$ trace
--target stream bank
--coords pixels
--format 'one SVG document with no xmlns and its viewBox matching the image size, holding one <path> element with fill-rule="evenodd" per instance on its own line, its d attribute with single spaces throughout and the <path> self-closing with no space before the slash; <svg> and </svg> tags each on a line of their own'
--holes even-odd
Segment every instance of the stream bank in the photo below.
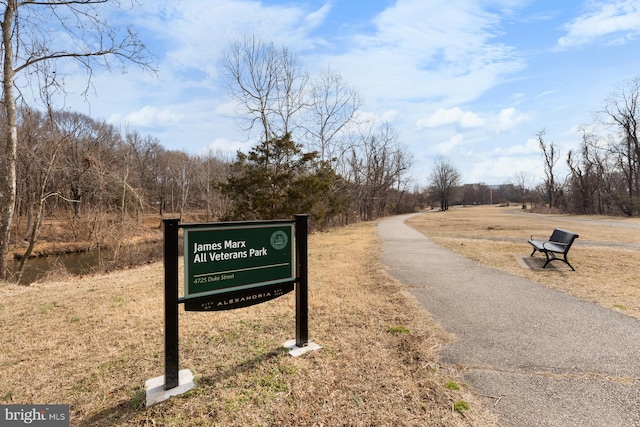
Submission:
<svg viewBox="0 0 640 427">
<path fill-rule="evenodd" d="M 163 240 L 146 240 L 141 242 L 120 245 L 115 248 L 84 250 L 50 251 L 45 254 L 39 253 L 39 256 L 30 257 L 26 262 L 19 284 L 25 285 L 55 277 L 74 276 L 79 276 L 116 270 L 158 261 L 163 258 Z M 9 263 L 10 274 L 14 275 L 20 264 L 19 256 L 14 256 Z"/>
</svg>

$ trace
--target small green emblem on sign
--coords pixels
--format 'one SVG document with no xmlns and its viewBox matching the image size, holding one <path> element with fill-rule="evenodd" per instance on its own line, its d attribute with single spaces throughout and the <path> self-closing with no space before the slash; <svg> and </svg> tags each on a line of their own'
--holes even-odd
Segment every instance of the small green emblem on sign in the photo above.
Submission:
<svg viewBox="0 0 640 427">
<path fill-rule="evenodd" d="M 273 248 L 277 250 L 280 250 L 286 247 L 288 242 L 288 238 L 286 233 L 283 231 L 279 230 L 274 232 L 271 236 L 270 243 Z"/>
</svg>

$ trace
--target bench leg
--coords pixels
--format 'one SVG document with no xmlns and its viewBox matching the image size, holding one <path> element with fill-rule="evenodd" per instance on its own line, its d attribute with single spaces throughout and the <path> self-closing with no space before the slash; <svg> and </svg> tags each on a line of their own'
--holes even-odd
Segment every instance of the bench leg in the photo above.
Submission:
<svg viewBox="0 0 640 427">
<path fill-rule="evenodd" d="M 576 271 L 573 267 L 569 262 L 566 254 L 563 255 L 563 258 L 557 258 L 553 252 L 545 251 L 546 250 L 541 250 L 539 251 L 544 253 L 546 257 L 546 261 L 544 265 L 543 264 L 543 268 L 546 268 L 547 266 L 551 261 L 558 260 L 565 262 L 571 269 L 572 271 Z M 534 247 L 532 252 L 530 256 L 533 257 L 535 253 L 535 252 L 539 250 Z"/>
<path fill-rule="evenodd" d="M 557 260 L 565 262 L 571 269 L 572 271 L 576 271 L 573 267 L 569 262 L 567 258 L 567 256 L 565 253 L 563 258 L 559 258 L 554 255 L 556 254 L 550 253 L 551 257 L 550 257 L 548 252 L 544 252 L 547 257 L 547 259 L 543 267 L 544 268 L 552 261 Z"/>
<path fill-rule="evenodd" d="M 564 258 L 564 262 L 570 267 L 572 271 L 576 271 L 575 270 L 571 264 L 569 262 L 567 258 L 567 256 L 565 253 Z"/>
</svg>

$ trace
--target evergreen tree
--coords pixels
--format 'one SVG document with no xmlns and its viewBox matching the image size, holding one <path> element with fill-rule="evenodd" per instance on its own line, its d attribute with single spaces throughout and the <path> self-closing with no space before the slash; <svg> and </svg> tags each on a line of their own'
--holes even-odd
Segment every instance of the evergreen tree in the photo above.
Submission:
<svg viewBox="0 0 640 427">
<path fill-rule="evenodd" d="M 225 183 L 218 184 L 219 190 L 232 201 L 222 219 L 227 220 L 256 220 L 287 219 L 296 214 L 308 213 L 312 222 L 324 221 L 326 217 L 339 209 L 339 205 L 333 191 L 336 175 L 326 162 L 318 162 L 316 152 L 304 153 L 300 144 L 296 144 L 288 133 L 283 137 L 261 142 L 247 154 L 238 152 L 236 160 L 232 166 L 232 172 Z"/>
</svg>

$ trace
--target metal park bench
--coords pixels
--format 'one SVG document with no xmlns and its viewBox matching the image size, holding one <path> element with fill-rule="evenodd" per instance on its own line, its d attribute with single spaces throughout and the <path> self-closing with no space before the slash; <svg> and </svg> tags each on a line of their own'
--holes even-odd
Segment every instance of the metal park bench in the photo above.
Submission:
<svg viewBox="0 0 640 427">
<path fill-rule="evenodd" d="M 558 260 L 565 262 L 574 272 L 575 270 L 568 260 L 567 255 L 575 239 L 579 237 L 579 235 L 571 232 L 555 228 L 548 241 L 534 240 L 533 236 L 528 241 L 534 248 L 530 256 L 534 256 L 535 252 L 539 251 L 544 253 L 546 257 L 546 261 L 543 267 L 544 269 L 551 261 Z M 558 257 L 556 254 L 562 255 L 562 258 Z"/>
</svg>

